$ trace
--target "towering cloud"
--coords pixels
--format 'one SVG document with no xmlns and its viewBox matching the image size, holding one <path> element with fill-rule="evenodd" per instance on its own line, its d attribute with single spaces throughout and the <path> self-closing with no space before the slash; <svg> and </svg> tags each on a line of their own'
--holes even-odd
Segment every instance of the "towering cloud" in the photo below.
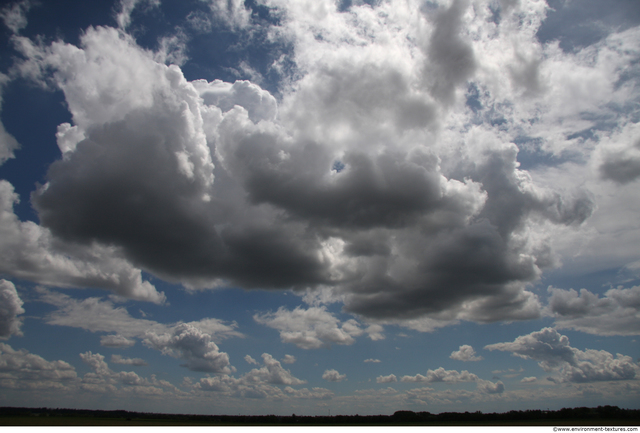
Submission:
<svg viewBox="0 0 640 433">
<path fill-rule="evenodd" d="M 21 330 L 22 320 L 16 316 L 24 313 L 26 311 L 22 308 L 23 303 L 18 294 L 13 283 L 4 279 L 0 279 L 0 338 L 6 338 L 12 335 L 22 335 Z"/>
<path fill-rule="evenodd" d="M 546 12 L 542 2 L 502 3 L 500 8 L 463 0 L 422 7 L 405 3 L 353 4 L 340 9 L 331 1 L 315 7 L 272 0 L 264 2 L 280 19 L 278 26 L 250 20 L 242 4 L 209 2 L 211 11 L 233 28 L 259 26 L 273 39 L 293 47 L 287 58 L 297 67 L 277 98 L 253 82 L 187 81 L 179 67 L 158 63 L 156 53 L 142 49 L 123 29 L 135 2 L 122 2 L 121 30 L 104 27 L 87 29 L 78 47 L 60 42 L 39 46 L 18 37 L 26 59 L 20 69 L 63 90 L 74 123 L 61 124 L 56 135 L 63 158 L 49 166 L 46 183 L 31 196 L 42 225 L 34 228 L 69 246 L 70 256 L 87 262 L 85 250 L 112 252 L 97 268 L 120 259 L 130 283 L 110 288 L 125 296 L 162 302 L 163 296 L 137 277 L 140 269 L 189 288 L 230 286 L 301 291 L 324 290 L 332 300 L 344 303 L 345 310 L 381 324 L 433 319 L 443 324 L 458 320 L 485 322 L 539 318 L 542 303 L 527 287 L 547 268 L 557 265 L 547 227 L 579 227 L 594 212 L 593 196 L 583 190 L 543 185 L 519 165 L 524 143 L 538 143 L 539 123 L 556 124 L 541 107 L 560 105 L 553 98 L 569 98 L 568 94 L 548 92 L 548 88 L 565 89 L 562 65 L 575 60 L 541 45 L 534 35 Z M 280 330 L 283 339 L 308 348 L 328 343 L 349 344 L 363 331 L 341 327 L 319 336 L 320 327 L 286 323 L 292 312 L 256 314 L 256 320 Z M 574 92 L 595 108 L 606 93 L 603 86 L 595 96 Z M 615 76 L 581 63 L 582 70 L 614 82 Z M 524 98 L 517 109 L 507 110 L 520 95 Z M 580 116 L 578 108 L 570 106 L 566 115 Z M 605 151 L 602 167 L 614 160 Z M 41 280 L 44 269 L 29 274 Z M 371 327 L 371 338 L 383 337 Z"/>
</svg>

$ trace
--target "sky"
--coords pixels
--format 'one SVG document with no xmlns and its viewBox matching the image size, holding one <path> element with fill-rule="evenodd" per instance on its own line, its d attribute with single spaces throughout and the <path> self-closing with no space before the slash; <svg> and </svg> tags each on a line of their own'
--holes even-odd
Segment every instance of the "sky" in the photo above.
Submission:
<svg viewBox="0 0 640 433">
<path fill-rule="evenodd" d="M 265 415 L 390 414 L 398 410 L 482 412 L 608 405 L 640 409 L 640 4 L 635 0 L 186 0 L 43 1 L 4 1 L 0 7 L 0 404 L 4 406 L 56 407 L 176 413 Z"/>
</svg>

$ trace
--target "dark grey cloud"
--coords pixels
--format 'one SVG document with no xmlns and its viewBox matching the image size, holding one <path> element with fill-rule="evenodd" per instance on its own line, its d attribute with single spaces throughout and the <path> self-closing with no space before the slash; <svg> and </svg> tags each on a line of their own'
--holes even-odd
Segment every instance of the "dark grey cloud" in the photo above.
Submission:
<svg viewBox="0 0 640 433">
<path fill-rule="evenodd" d="M 549 313 L 555 317 L 555 325 L 561 329 L 573 329 L 597 335 L 640 335 L 640 320 L 638 316 L 640 309 L 640 285 L 626 289 L 622 288 L 610 289 L 602 297 L 585 289 L 578 291 L 572 289 L 566 290 L 551 287 L 547 288 L 551 295 L 548 302 Z"/>
<path fill-rule="evenodd" d="M 634 144 L 626 149 L 606 153 L 599 167 L 601 177 L 615 182 L 621 184 L 626 184 L 634 181 L 640 177 L 640 140 L 636 140 Z"/>
<path fill-rule="evenodd" d="M 430 86 L 434 96 L 448 104 L 452 104 L 456 87 L 465 83 L 473 74 L 477 66 L 473 49 L 469 43 L 459 36 L 462 29 L 462 17 L 468 6 L 468 0 L 454 0 L 448 9 L 437 12 L 434 22 L 435 26 L 426 50 L 430 62 L 426 67 L 425 77 L 432 81 Z M 432 69 L 436 75 L 435 79 L 429 76 Z"/>
<path fill-rule="evenodd" d="M 416 319 L 493 321 L 533 319 L 541 315 L 538 298 L 525 288 L 555 261 L 548 241 L 532 227 L 540 222 L 576 227 L 588 218 L 594 206 L 590 197 L 538 188 L 527 172 L 517 167 L 517 147 L 485 128 L 494 141 L 476 143 L 464 133 L 470 125 L 447 124 L 457 92 L 479 70 L 473 41 L 463 25 L 471 8 L 465 0 L 454 0 L 449 8 L 433 9 L 415 17 L 427 27 L 407 33 L 363 16 L 362 25 L 389 43 L 402 41 L 394 57 L 335 17 L 336 27 L 355 32 L 346 49 L 316 45 L 318 53 L 303 44 L 324 42 L 301 39 L 295 55 L 303 74 L 290 84 L 280 101 L 250 82 L 186 81 L 179 67 L 161 65 L 129 39 L 108 28 L 87 30 L 80 48 L 57 42 L 47 47 L 30 46 L 34 71 L 54 70 L 51 80 L 64 92 L 74 123 L 59 126 L 58 143 L 64 156 L 49 167 L 47 182 L 31 196 L 43 228 L 66 245 L 110 248 L 137 268 L 189 287 L 239 286 L 245 288 L 312 290 L 322 288 L 344 303 L 346 311 L 385 321 Z M 282 323 L 284 312 L 255 315 L 297 344 L 314 346 L 329 341 L 352 343 L 354 330 L 326 336 L 291 334 L 290 329 L 309 330 L 307 324 Z M 514 79 L 530 90 L 536 90 L 537 67 L 528 56 Z M 515 2 L 502 2 L 505 10 L 520 10 Z M 343 39 L 326 31 L 327 44 Z M 289 21 L 286 34 L 300 30 Z M 325 313 L 326 324 L 335 323 L 335 317 Z"/>
</svg>

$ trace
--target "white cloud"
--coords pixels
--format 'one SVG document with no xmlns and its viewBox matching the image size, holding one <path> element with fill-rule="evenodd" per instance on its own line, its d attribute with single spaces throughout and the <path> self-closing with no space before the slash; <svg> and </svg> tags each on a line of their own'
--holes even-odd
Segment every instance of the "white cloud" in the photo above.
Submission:
<svg viewBox="0 0 640 433">
<path fill-rule="evenodd" d="M 15 350 L 10 346 L 0 342 L 0 366 L 2 366 L 2 375 L 0 378 L 0 384 L 5 388 L 23 388 L 32 389 L 63 388 L 65 383 L 73 382 L 78 378 L 74 367 L 64 361 L 48 361 L 37 355 L 30 353 L 26 349 Z"/>
<path fill-rule="evenodd" d="M 17 316 L 22 314 L 26 311 L 22 308 L 23 303 L 18 294 L 13 283 L 4 279 L 0 279 L 0 339 L 5 339 L 13 335 L 21 336 L 22 318 L 18 318 Z"/>
<path fill-rule="evenodd" d="M 378 363 L 382 362 L 378 359 L 377 359 L 370 358 L 363 361 L 366 363 Z"/>
<path fill-rule="evenodd" d="M 127 338 L 117 334 L 112 335 L 108 335 L 102 336 L 101 335 L 100 344 L 105 347 L 120 348 L 124 348 L 131 347 L 135 345 L 135 340 Z"/>
<path fill-rule="evenodd" d="M 458 351 L 451 352 L 450 358 L 455 360 L 464 361 L 479 361 L 484 358 L 481 356 L 476 356 L 475 350 L 469 344 L 460 346 Z"/>
<path fill-rule="evenodd" d="M 300 385 L 307 382 L 293 376 L 290 371 L 283 368 L 279 361 L 275 360 L 270 354 L 264 353 L 262 357 L 264 366 L 260 368 L 255 368 L 238 378 L 225 374 L 220 374 L 213 377 L 205 377 L 193 385 L 194 389 L 210 392 L 217 392 L 240 397 L 257 398 L 283 398 L 289 395 L 294 397 L 303 395 L 307 398 L 330 398 L 331 394 L 320 388 L 314 388 L 312 392 L 305 389 L 301 390 L 294 390 L 291 386 Z M 275 385 L 287 385 L 284 392 Z"/>
<path fill-rule="evenodd" d="M 615 358 L 611 353 L 601 350 L 600 351 L 588 349 L 584 351 L 571 347 L 568 338 L 551 328 L 545 328 L 540 331 L 518 337 L 512 342 L 487 345 L 485 349 L 492 350 L 511 351 L 514 356 L 539 361 L 539 365 L 547 372 L 557 371 L 564 381 L 578 383 L 601 381 L 622 380 L 634 379 L 640 371 L 640 367 L 628 356 L 617 354 Z"/>
<path fill-rule="evenodd" d="M 296 362 L 296 360 L 295 356 L 286 354 L 282 360 L 283 363 L 288 364 L 292 364 Z"/>
<path fill-rule="evenodd" d="M 159 334 L 153 331 L 147 331 L 143 343 L 152 348 L 159 350 L 164 354 L 185 360 L 186 362 L 185 366 L 190 370 L 204 372 L 223 373 L 227 374 L 236 370 L 230 364 L 228 354 L 224 352 L 220 352 L 218 347 L 212 340 L 210 335 L 195 327 L 186 323 L 180 323 L 173 328 L 170 332 Z"/>
<path fill-rule="evenodd" d="M 325 371 L 322 376 L 323 379 L 332 382 L 341 382 L 341 381 L 346 379 L 346 374 L 341 375 L 338 371 L 334 369 L 329 369 L 331 370 L 325 370 Z"/>
<path fill-rule="evenodd" d="M 477 383 L 478 390 L 483 393 L 490 394 L 502 394 L 505 389 L 504 385 L 500 380 L 494 383 L 490 381 L 483 380 L 479 379 Z"/>
<path fill-rule="evenodd" d="M 538 381 L 539 380 L 535 377 L 525 377 L 519 382 L 524 383 L 534 383 Z"/>
<path fill-rule="evenodd" d="M 130 25 L 131 21 L 131 15 L 134 9 L 139 5 L 145 3 L 152 7 L 156 7 L 160 5 L 160 0 L 120 0 L 120 10 L 116 16 L 116 20 L 120 29 L 125 30 Z"/>
<path fill-rule="evenodd" d="M 293 398 L 298 399 L 315 399 L 324 400 L 333 399 L 334 393 L 327 389 L 319 387 L 313 387 L 311 391 L 306 388 L 296 390 L 290 387 L 285 387 L 284 390 L 286 394 Z"/>
<path fill-rule="evenodd" d="M 64 294 L 39 288 L 41 295 L 39 300 L 59 308 L 45 318 L 46 322 L 52 325 L 76 327 L 93 332 L 117 333 L 114 335 L 102 336 L 100 340 L 116 346 L 131 346 L 132 338 L 144 338 L 147 332 L 153 332 L 157 334 L 172 333 L 177 326 L 185 323 L 164 324 L 148 319 L 139 319 L 131 316 L 125 307 L 114 307 L 113 302 L 95 298 L 87 298 L 83 300 L 78 300 Z M 211 336 L 213 340 L 218 342 L 231 337 L 243 337 L 243 335 L 235 330 L 238 325 L 234 322 L 227 324 L 220 320 L 212 318 L 206 318 L 199 321 L 189 322 L 185 324 L 197 328 Z"/>
<path fill-rule="evenodd" d="M 635 286 L 627 289 L 621 288 L 611 289 L 604 293 L 604 298 L 585 289 L 578 291 L 572 289 L 566 290 L 551 287 L 547 290 L 551 295 L 548 302 L 548 311 L 555 319 L 555 325 L 560 329 L 573 329 L 597 335 L 640 335 L 640 286 Z"/>
<path fill-rule="evenodd" d="M 142 359 L 138 358 L 125 358 L 119 355 L 115 354 L 114 353 L 111 357 L 111 362 L 117 364 L 137 366 L 147 366 L 148 364 L 147 362 Z"/>
<path fill-rule="evenodd" d="M 0 166 L 8 159 L 14 158 L 14 151 L 20 148 L 19 144 L 13 136 L 6 131 L 4 125 L 0 121 Z M 2 93 L 5 87 L 10 81 L 10 77 L 4 74 L 0 73 L 0 111 L 1 113 L 2 97 Z"/>
<path fill-rule="evenodd" d="M 103 301 L 98 298 L 89 298 L 79 301 L 62 294 L 41 289 L 42 295 L 39 300 L 55 305 L 58 309 L 45 318 L 46 322 L 52 325 L 77 327 L 94 332 L 115 332 L 116 335 L 101 336 L 101 344 L 110 347 L 129 347 L 134 344 L 133 338 L 141 339 L 145 345 L 160 351 L 164 354 L 185 360 L 184 366 L 193 371 L 228 373 L 236 370 L 230 365 L 228 354 L 221 352 L 215 342 L 234 336 L 243 336 L 235 330 L 237 324 L 228 325 L 217 319 L 208 318 L 187 323 L 163 324 L 147 319 L 139 319 L 132 317 L 124 307 L 115 308 L 111 302 Z"/>
<path fill-rule="evenodd" d="M 249 355 L 246 355 L 244 358 L 244 359 L 247 363 L 256 365 L 259 363 L 256 360 Z"/>
<path fill-rule="evenodd" d="M 369 338 L 374 341 L 379 341 L 385 339 L 385 335 L 382 333 L 384 330 L 383 326 L 376 324 L 372 324 L 366 327 L 365 330 L 366 334 L 367 333 Z"/>
<path fill-rule="evenodd" d="M 278 330 L 282 341 L 286 343 L 290 343 L 304 349 L 315 349 L 327 346 L 331 344 L 352 345 L 355 341 L 353 337 L 363 334 L 355 320 L 346 321 L 340 327 L 340 321 L 324 307 L 312 307 L 305 309 L 298 307 L 291 311 L 281 306 L 275 313 L 254 314 L 254 321 Z"/>
<path fill-rule="evenodd" d="M 393 383 L 398 381 L 397 377 L 393 374 L 391 374 L 387 376 L 378 376 L 376 379 L 376 383 Z"/>
<path fill-rule="evenodd" d="M 6 5 L 0 12 L 0 17 L 8 28 L 15 34 L 27 26 L 27 20 L 26 15 L 31 7 L 34 6 L 30 0 L 23 0 L 19 1 L 15 1 L 11 4 Z"/>
<path fill-rule="evenodd" d="M 478 376 L 465 370 L 459 372 L 455 370 L 446 370 L 442 367 L 435 370 L 428 369 L 426 376 L 419 374 L 412 376 L 405 375 L 401 378 L 401 382 L 425 382 L 429 383 L 434 382 L 449 382 L 453 383 L 462 382 L 470 382 L 479 381 Z"/>
</svg>

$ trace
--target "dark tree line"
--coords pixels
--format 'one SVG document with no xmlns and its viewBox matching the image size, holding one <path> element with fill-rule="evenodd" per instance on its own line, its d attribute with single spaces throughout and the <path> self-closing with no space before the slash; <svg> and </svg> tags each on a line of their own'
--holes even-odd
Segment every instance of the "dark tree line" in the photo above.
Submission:
<svg viewBox="0 0 640 433">
<path fill-rule="evenodd" d="M 287 416 L 267 415 L 263 416 L 166 414 L 134 412 L 123 410 L 96 410 L 8 407 L 0 407 L 0 424 L 6 424 L 3 420 L 19 417 L 51 417 L 84 418 L 88 421 L 95 420 L 96 425 L 100 425 L 100 420 L 115 420 L 143 422 L 150 421 L 189 425 L 355 425 L 452 425 L 493 424 L 523 423 L 545 421 L 551 424 L 557 421 L 575 421 L 576 425 L 587 423 L 598 423 L 607 424 L 614 420 L 629 425 L 640 425 L 640 409 L 622 409 L 616 406 L 606 406 L 593 408 L 584 407 L 574 408 L 564 408 L 556 411 L 540 410 L 511 411 L 503 413 L 461 412 L 447 412 L 436 414 L 428 412 L 398 411 L 391 415 L 370 415 L 298 416 L 294 414 Z"/>
</svg>

